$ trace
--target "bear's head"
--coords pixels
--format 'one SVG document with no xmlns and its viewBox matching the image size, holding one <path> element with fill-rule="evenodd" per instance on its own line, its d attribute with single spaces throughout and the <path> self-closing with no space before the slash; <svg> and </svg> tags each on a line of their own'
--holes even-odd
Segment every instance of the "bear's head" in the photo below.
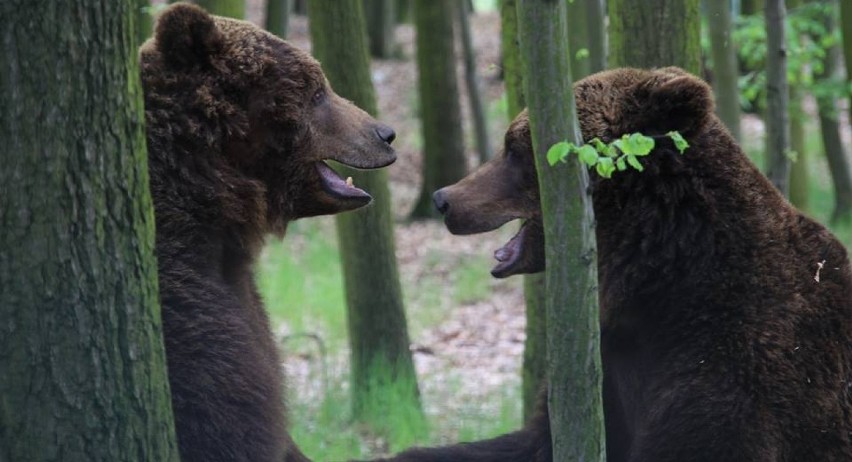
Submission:
<svg viewBox="0 0 852 462">
<path fill-rule="evenodd" d="M 523 223 L 518 233 L 493 255 L 499 261 L 491 273 L 496 277 L 543 271 L 545 266 L 543 228 L 538 184 L 528 114 L 524 110 L 511 124 L 506 133 L 502 150 L 491 160 L 457 183 L 436 191 L 433 196 L 436 206 L 443 215 L 448 229 L 453 234 L 473 234 L 493 230 L 512 220 L 521 219 Z M 584 140 L 596 138 L 609 142 L 626 134 L 637 132 L 650 136 L 661 137 L 671 131 L 678 131 L 688 140 L 699 136 L 708 129 L 713 111 L 712 92 L 706 83 L 678 68 L 670 67 L 656 70 L 618 69 L 595 74 L 576 83 L 574 87 L 578 118 Z M 655 152 L 643 159 L 647 171 L 638 174 L 653 175 L 663 163 L 683 162 L 668 151 L 661 153 Z M 622 181 L 618 172 L 612 180 L 602 180 L 592 173 L 593 189 L 605 183 Z M 619 172 L 624 176 L 633 175 L 638 172 Z"/>
<path fill-rule="evenodd" d="M 155 34 L 141 49 L 142 77 L 145 95 L 152 191 L 165 181 L 197 183 L 183 189 L 201 197 L 206 213 L 266 231 L 281 232 L 291 219 L 352 210 L 370 203 L 370 195 L 342 178 L 325 162 L 330 160 L 359 169 L 381 168 L 394 162 L 395 154 L 390 145 L 396 135 L 390 127 L 382 124 L 332 90 L 317 61 L 303 51 L 249 23 L 210 15 L 194 5 L 177 4 L 164 11 L 158 19 Z"/>
</svg>

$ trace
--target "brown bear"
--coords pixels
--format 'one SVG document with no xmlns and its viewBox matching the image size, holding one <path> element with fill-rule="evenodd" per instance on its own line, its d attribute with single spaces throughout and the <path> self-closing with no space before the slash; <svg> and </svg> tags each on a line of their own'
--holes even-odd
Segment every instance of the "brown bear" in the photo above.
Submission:
<svg viewBox="0 0 852 462">
<path fill-rule="evenodd" d="M 713 112 L 712 92 L 704 82 L 675 67 L 655 70 L 620 69 L 600 73 L 579 81 L 574 88 L 583 138 L 611 141 L 627 133 L 639 132 L 659 138 L 653 152 L 643 159 L 644 171 L 617 172 L 611 180 L 592 175 L 591 186 L 596 222 L 607 461 L 614 462 L 852 461 L 852 274 L 845 247 L 822 226 L 796 211 L 748 159 Z M 499 277 L 544 269 L 542 220 L 528 118 L 524 112 L 509 126 L 502 153 L 470 176 L 433 194 L 451 233 L 466 234 L 488 231 L 516 218 L 524 221 L 518 234 L 494 255 L 499 262 L 492 272 Z M 523 430 L 486 441 L 433 449 L 413 449 L 392 461 L 551 461 L 551 438 L 546 405 L 542 399 L 538 414 Z M 691 145 L 682 155 L 664 134 L 678 130 Z"/>
<path fill-rule="evenodd" d="M 251 272 L 266 234 L 282 235 L 291 219 L 352 210 L 371 202 L 369 194 L 339 177 L 324 160 L 332 160 L 357 168 L 379 168 L 394 162 L 393 131 L 333 92 L 316 61 L 307 54 L 247 22 L 212 16 L 192 5 L 180 4 L 171 7 L 159 17 L 154 38 L 142 45 L 140 62 L 145 101 L 151 191 L 154 203 L 164 339 L 180 455 L 182 461 L 307 461 L 286 433 L 280 358 Z"/>
</svg>

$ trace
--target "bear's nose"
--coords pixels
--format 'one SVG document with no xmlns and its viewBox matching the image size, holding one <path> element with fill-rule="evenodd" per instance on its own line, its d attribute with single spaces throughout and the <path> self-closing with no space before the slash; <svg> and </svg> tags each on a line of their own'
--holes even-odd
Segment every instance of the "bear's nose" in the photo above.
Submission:
<svg viewBox="0 0 852 462">
<path fill-rule="evenodd" d="M 445 214 L 449 208 L 449 202 L 447 201 L 446 194 L 442 188 L 433 194 L 433 202 L 437 209 L 441 214 Z"/>
<path fill-rule="evenodd" d="M 388 126 L 384 125 L 380 125 L 376 128 L 376 132 L 380 139 L 382 139 L 386 143 L 390 145 L 394 140 L 396 136 L 395 131 Z"/>
</svg>

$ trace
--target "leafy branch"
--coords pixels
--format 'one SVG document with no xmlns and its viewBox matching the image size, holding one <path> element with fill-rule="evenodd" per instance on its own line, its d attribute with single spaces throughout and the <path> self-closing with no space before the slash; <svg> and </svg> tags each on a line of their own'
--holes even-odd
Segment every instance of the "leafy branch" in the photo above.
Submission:
<svg viewBox="0 0 852 462">
<path fill-rule="evenodd" d="M 640 172 L 644 170 L 639 158 L 646 156 L 653 150 L 656 144 L 655 138 L 643 135 L 639 133 L 627 134 L 609 143 L 604 143 L 598 138 L 594 138 L 588 143 L 578 146 L 566 141 L 559 142 L 550 147 L 546 155 L 549 164 L 553 166 L 560 162 L 566 162 L 569 155 L 573 153 L 577 155 L 579 160 L 590 168 L 594 167 L 599 175 L 604 178 L 610 178 L 615 171 L 626 171 L 628 166 Z M 664 135 L 672 139 L 676 148 L 681 154 L 690 146 L 679 132 L 673 131 Z"/>
</svg>

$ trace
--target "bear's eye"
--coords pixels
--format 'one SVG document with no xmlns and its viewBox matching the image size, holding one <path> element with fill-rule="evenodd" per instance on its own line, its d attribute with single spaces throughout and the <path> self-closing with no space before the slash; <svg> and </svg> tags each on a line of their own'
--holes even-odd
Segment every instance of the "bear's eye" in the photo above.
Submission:
<svg viewBox="0 0 852 462">
<path fill-rule="evenodd" d="M 326 96 L 326 92 L 325 89 L 321 88 L 316 91 L 312 97 L 312 104 L 317 105 L 318 105 L 324 101 Z"/>
</svg>

